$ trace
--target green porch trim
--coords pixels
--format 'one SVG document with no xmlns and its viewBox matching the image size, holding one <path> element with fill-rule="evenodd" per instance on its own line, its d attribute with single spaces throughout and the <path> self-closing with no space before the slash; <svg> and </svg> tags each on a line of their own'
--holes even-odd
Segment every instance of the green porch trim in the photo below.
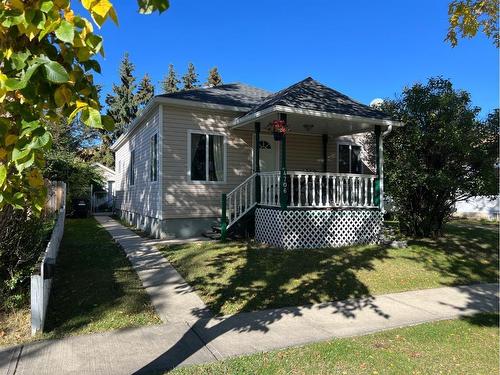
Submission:
<svg viewBox="0 0 500 375">
<path fill-rule="evenodd" d="M 381 126 L 377 125 L 375 127 L 375 146 L 376 168 L 376 174 L 377 178 L 375 180 L 375 184 L 374 205 L 381 207 L 381 192 L 380 188 L 381 184 L 380 177 L 381 179 L 381 157 L 380 152 L 381 130 Z"/>
<path fill-rule="evenodd" d="M 227 237 L 227 195 L 226 193 L 222 193 L 221 206 L 221 212 L 222 210 L 221 219 L 221 241 L 226 241 Z"/>
<path fill-rule="evenodd" d="M 283 135 L 280 144 L 280 206 L 282 210 L 287 210 L 287 202 L 288 198 L 287 189 L 287 178 L 286 155 L 286 135 Z M 280 120 L 287 122 L 287 115 L 281 112 L 279 115 Z"/>
<path fill-rule="evenodd" d="M 254 172 L 257 173 L 255 180 L 255 201 L 257 204 L 261 202 L 261 182 L 259 172 L 260 174 L 260 131 L 261 129 L 260 122 L 255 122 L 254 127 L 255 125 L 255 143 L 254 147 L 255 155 L 255 163 Z"/>
</svg>

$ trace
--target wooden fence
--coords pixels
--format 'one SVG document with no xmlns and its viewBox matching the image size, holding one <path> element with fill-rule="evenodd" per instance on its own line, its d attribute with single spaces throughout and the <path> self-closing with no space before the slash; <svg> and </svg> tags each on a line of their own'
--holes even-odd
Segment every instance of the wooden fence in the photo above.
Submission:
<svg viewBox="0 0 500 375">
<path fill-rule="evenodd" d="M 56 182 L 50 182 L 47 202 L 45 208 L 45 215 L 52 213 L 56 215 L 56 221 L 48 244 L 45 251 L 41 255 L 31 276 L 31 327 L 32 335 L 43 330 L 50 293 L 54 269 L 60 244 L 63 234 L 66 209 L 65 205 L 66 197 L 66 183 L 58 181 Z"/>
</svg>

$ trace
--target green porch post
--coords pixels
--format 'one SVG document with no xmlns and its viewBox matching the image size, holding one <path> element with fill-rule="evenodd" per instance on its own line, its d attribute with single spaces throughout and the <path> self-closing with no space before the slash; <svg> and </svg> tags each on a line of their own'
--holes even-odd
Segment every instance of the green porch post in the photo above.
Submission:
<svg viewBox="0 0 500 375">
<path fill-rule="evenodd" d="M 255 159 L 255 173 L 257 174 L 255 178 L 255 201 L 258 205 L 261 201 L 261 190 L 260 185 L 261 187 L 260 172 L 260 122 L 255 122 Z"/>
<path fill-rule="evenodd" d="M 286 135 L 284 134 L 280 142 L 281 149 L 280 156 L 280 170 L 281 174 L 280 183 L 280 203 L 281 209 L 286 210 L 287 208 L 287 198 L 288 200 L 287 191 L 287 178 L 286 155 Z M 287 122 L 287 115 L 283 113 L 279 113 L 280 120 Z"/>
<path fill-rule="evenodd" d="M 380 153 L 381 131 L 381 126 L 377 125 L 375 127 L 375 145 L 376 167 L 376 173 L 375 186 L 374 205 L 381 207 L 381 189 L 380 191 L 381 183 L 381 157 Z"/>
<path fill-rule="evenodd" d="M 227 237 L 227 215 L 226 211 L 227 211 L 226 205 L 227 197 L 226 193 L 222 193 L 221 208 L 221 212 L 222 210 L 221 219 L 221 241 L 226 241 Z"/>
</svg>

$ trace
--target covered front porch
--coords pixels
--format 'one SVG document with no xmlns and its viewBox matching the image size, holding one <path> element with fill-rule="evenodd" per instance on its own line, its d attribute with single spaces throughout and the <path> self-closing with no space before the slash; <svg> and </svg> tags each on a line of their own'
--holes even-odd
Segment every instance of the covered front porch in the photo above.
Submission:
<svg viewBox="0 0 500 375">
<path fill-rule="evenodd" d="M 254 173 L 233 190 L 222 197 L 222 239 L 228 230 L 245 215 L 255 213 L 255 239 L 283 249 L 332 247 L 377 242 L 382 228 L 383 210 L 383 138 L 394 127 L 402 124 L 389 120 L 381 111 L 360 104 L 314 81 L 305 80 L 277 94 L 266 103 L 234 121 L 233 128 L 253 131 Z M 276 120 L 285 125 L 287 131 L 273 135 L 269 125 Z M 364 150 L 367 132 L 374 134 L 371 138 L 374 155 L 370 158 Z M 312 151 L 307 148 L 316 147 L 320 157 L 315 159 L 309 159 L 305 156 Z M 302 169 L 288 168 L 288 162 Z M 315 147 L 308 140 L 315 136 Z M 289 149 L 289 138 L 295 140 Z M 340 112 L 349 110 L 349 114 Z"/>
</svg>

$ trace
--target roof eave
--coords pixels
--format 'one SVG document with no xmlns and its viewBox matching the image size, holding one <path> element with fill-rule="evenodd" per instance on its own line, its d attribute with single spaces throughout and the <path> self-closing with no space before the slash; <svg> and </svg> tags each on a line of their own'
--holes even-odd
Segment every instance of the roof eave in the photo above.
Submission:
<svg viewBox="0 0 500 375">
<path fill-rule="evenodd" d="M 111 145 L 110 150 L 115 151 L 122 146 L 138 125 L 144 116 L 148 114 L 151 109 L 157 104 L 167 104 L 185 107 L 197 108 L 228 111 L 232 112 L 245 113 L 251 110 L 251 107 L 246 107 L 223 105 L 211 103 L 172 98 L 158 97 L 154 97 L 147 105 L 142 112 L 130 125 L 128 130 L 124 133 Z"/>
<path fill-rule="evenodd" d="M 233 129 L 238 128 L 256 120 L 257 119 L 273 112 L 288 113 L 318 117 L 336 119 L 355 122 L 363 122 L 375 125 L 388 126 L 394 126 L 399 127 L 404 126 L 404 123 L 397 121 L 385 119 L 380 119 L 368 117 L 351 115 L 341 114 L 330 112 L 303 109 L 284 106 L 275 105 L 254 113 L 240 117 L 234 120 L 230 126 Z"/>
</svg>

